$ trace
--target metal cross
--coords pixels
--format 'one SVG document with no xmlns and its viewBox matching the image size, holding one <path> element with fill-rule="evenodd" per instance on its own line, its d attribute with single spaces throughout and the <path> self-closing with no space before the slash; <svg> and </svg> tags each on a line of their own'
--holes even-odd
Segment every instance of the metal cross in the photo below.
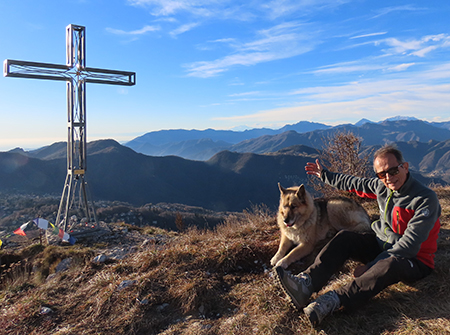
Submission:
<svg viewBox="0 0 450 335">
<path fill-rule="evenodd" d="M 85 27 L 71 24 L 66 27 L 66 65 L 10 60 L 4 60 L 4 76 L 63 81 L 67 83 L 68 136 L 67 143 L 67 174 L 55 223 L 66 231 L 69 223 L 69 211 L 73 204 L 76 191 L 79 191 L 80 207 L 84 210 L 84 214 L 89 222 L 93 221 L 97 224 L 95 209 L 89 198 L 85 177 L 86 169 L 86 83 L 108 84 L 130 86 L 135 85 L 136 79 L 136 72 L 129 72 L 95 68 L 86 67 L 85 46 Z"/>
</svg>

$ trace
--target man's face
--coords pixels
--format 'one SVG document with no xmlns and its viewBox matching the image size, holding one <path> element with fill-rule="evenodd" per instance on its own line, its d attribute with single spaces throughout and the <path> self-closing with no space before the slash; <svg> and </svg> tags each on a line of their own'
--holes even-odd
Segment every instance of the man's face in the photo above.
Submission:
<svg viewBox="0 0 450 335">
<path fill-rule="evenodd" d="M 401 166 L 393 154 L 386 154 L 386 155 L 375 158 L 374 165 L 375 172 L 379 175 L 385 175 L 381 179 L 387 188 L 396 191 L 400 189 L 406 181 L 407 177 L 408 170 L 409 164 L 405 162 Z M 398 168 L 398 173 L 393 175 L 386 171 L 390 171 L 397 172 L 397 166 Z"/>
</svg>

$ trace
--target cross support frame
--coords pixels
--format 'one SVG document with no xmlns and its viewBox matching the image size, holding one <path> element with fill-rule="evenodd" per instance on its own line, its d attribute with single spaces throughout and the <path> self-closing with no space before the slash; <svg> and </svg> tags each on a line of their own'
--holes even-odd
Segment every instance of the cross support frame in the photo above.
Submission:
<svg viewBox="0 0 450 335">
<path fill-rule="evenodd" d="M 136 72 L 120 71 L 86 67 L 86 40 L 85 27 L 71 24 L 66 27 L 66 65 L 25 61 L 6 59 L 4 63 L 4 77 L 11 77 L 65 81 L 67 88 L 67 126 L 68 130 L 67 145 L 67 173 L 55 223 L 65 231 L 68 230 L 70 210 L 73 206 L 78 192 L 78 207 L 83 210 L 87 222 L 97 224 L 96 212 L 89 193 L 85 176 L 87 168 L 86 161 L 86 148 L 87 144 L 86 131 L 86 83 L 109 84 L 127 86 L 133 86 L 136 82 Z"/>
</svg>

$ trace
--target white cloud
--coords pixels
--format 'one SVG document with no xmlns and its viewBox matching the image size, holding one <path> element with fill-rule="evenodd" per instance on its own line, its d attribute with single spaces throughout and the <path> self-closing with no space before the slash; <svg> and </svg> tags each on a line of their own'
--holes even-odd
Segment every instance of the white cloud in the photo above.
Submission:
<svg viewBox="0 0 450 335">
<path fill-rule="evenodd" d="M 404 63 L 395 66 L 389 67 L 388 70 L 393 71 L 404 71 L 408 69 L 410 67 L 416 64 L 417 63 Z"/>
<path fill-rule="evenodd" d="M 450 36 L 446 34 L 438 34 L 436 35 L 429 35 L 425 36 L 420 39 L 411 39 L 402 41 L 402 40 L 395 38 L 389 38 L 378 41 L 377 44 L 385 44 L 390 48 L 386 50 L 386 53 L 393 54 L 399 54 L 412 55 L 420 57 L 423 57 L 430 52 L 437 49 L 442 48 L 446 48 L 450 46 Z"/>
<path fill-rule="evenodd" d="M 234 66 L 249 66 L 264 62 L 294 57 L 312 50 L 318 42 L 314 37 L 315 33 L 308 25 L 297 22 L 291 22 L 278 25 L 269 29 L 259 30 L 257 39 L 246 43 L 241 43 L 235 42 L 230 46 L 235 49 L 233 53 L 218 59 L 211 61 L 201 61 L 185 65 L 189 76 L 206 78 L 217 75 L 228 70 Z"/>
<path fill-rule="evenodd" d="M 390 47 L 389 52 L 391 52 L 397 54 L 403 54 L 411 50 L 418 50 L 421 45 L 421 42 L 417 40 L 401 41 L 396 38 L 389 38 L 382 41 Z"/>
<path fill-rule="evenodd" d="M 358 73 L 365 76 L 368 72 L 374 72 L 384 73 L 405 71 L 418 64 L 415 62 L 405 62 L 405 60 L 410 60 L 410 57 L 417 57 L 424 58 L 434 51 L 450 47 L 450 36 L 446 34 L 437 34 L 435 35 L 427 35 L 420 38 L 401 39 L 397 38 L 387 38 L 378 40 L 374 42 L 367 42 L 360 44 L 350 46 L 354 48 L 367 45 L 372 43 L 379 48 L 382 53 L 377 56 L 368 56 L 359 60 L 328 65 L 309 72 L 318 75 L 332 75 Z"/>
<path fill-rule="evenodd" d="M 350 39 L 354 39 L 370 37 L 375 36 L 384 35 L 388 33 L 386 32 L 376 32 L 378 33 L 373 33 L 361 35 L 350 37 Z"/>
<path fill-rule="evenodd" d="M 180 12 L 188 12 L 194 15 L 202 17 L 207 17 L 216 16 L 219 12 L 218 8 L 223 8 L 227 1 L 213 0 L 129 0 L 130 4 L 135 6 L 148 7 L 152 8 L 152 15 L 159 16 L 165 16 L 174 15 Z"/>
<path fill-rule="evenodd" d="M 153 16 L 166 16 L 177 15 L 183 12 L 191 14 L 197 17 L 228 19 L 246 21 L 255 19 L 259 17 L 263 16 L 272 20 L 282 17 L 289 17 L 295 15 L 295 17 L 303 16 L 304 17 L 313 12 L 335 8 L 343 4 L 353 1 L 354 0 L 294 0 L 250 1 L 246 2 L 229 0 L 128 0 L 128 3 L 134 6 L 149 8 Z"/>
<path fill-rule="evenodd" d="M 324 10 L 337 7 L 344 4 L 349 2 L 353 0 L 273 0 L 268 2 L 261 5 L 261 8 L 267 12 L 270 18 L 274 19 L 285 16 L 290 16 L 294 14 L 302 16 L 306 16 L 313 11 L 317 11 Z"/>
<path fill-rule="evenodd" d="M 290 94 L 295 95 L 300 95 L 303 101 L 311 104 L 311 101 L 318 102 L 341 101 L 348 101 L 362 99 L 372 96 L 379 96 L 393 92 L 406 92 L 408 91 L 417 93 L 418 88 L 426 85 L 415 83 L 417 82 L 407 79 L 381 79 L 379 80 L 375 80 L 357 81 L 333 86 L 313 87 L 297 90 Z"/>
<path fill-rule="evenodd" d="M 358 99 L 347 101 L 335 101 L 319 103 L 313 103 L 307 104 L 261 111 L 253 114 L 218 118 L 216 120 L 231 121 L 238 123 L 265 123 L 270 124 L 276 122 L 283 124 L 313 119 L 318 122 L 331 123 L 333 124 L 340 123 L 348 119 L 356 121 L 363 118 L 380 120 L 394 115 L 403 114 L 412 116 L 417 115 L 427 115 L 435 118 L 448 119 L 448 111 L 450 107 L 450 89 L 448 86 L 445 93 L 429 92 L 424 92 L 412 99 L 410 95 L 397 92 L 388 92 L 379 96 L 369 96 Z"/>
<path fill-rule="evenodd" d="M 385 7 L 380 9 L 376 11 L 377 13 L 376 15 L 372 17 L 373 19 L 376 18 L 389 14 L 393 12 L 404 11 L 421 11 L 426 9 L 422 8 L 415 7 L 412 5 L 404 5 L 402 6 L 397 6 Z"/>
<path fill-rule="evenodd" d="M 447 78 L 450 74 L 450 62 L 419 73 L 414 73 L 403 78 L 393 77 L 385 77 L 362 81 L 345 83 L 339 85 L 311 87 L 296 90 L 291 93 L 291 98 L 285 97 L 286 106 L 260 111 L 256 113 L 218 118 L 222 120 L 250 124 L 254 122 L 267 123 L 279 122 L 283 123 L 296 122 L 300 120 L 308 120 L 312 118 L 317 121 L 331 123 L 349 119 L 357 120 L 364 117 L 370 119 L 382 119 L 394 115 L 400 114 L 423 117 L 423 115 L 442 120 L 449 120 L 448 112 L 450 108 L 450 83 L 440 83 L 438 79 Z M 406 67 L 413 64 L 405 64 Z"/>
<path fill-rule="evenodd" d="M 357 72 L 363 72 L 381 70 L 385 69 L 386 65 L 372 63 L 368 62 L 364 63 L 355 61 L 356 62 L 351 62 L 334 64 L 322 67 L 316 70 L 311 71 L 311 73 L 316 74 L 337 74 Z"/>
<path fill-rule="evenodd" d="M 250 96 L 258 95 L 261 93 L 258 91 L 253 91 L 249 92 L 245 92 L 232 94 L 228 95 L 231 97 L 235 97 Z"/>
<path fill-rule="evenodd" d="M 423 76 L 424 80 L 440 80 L 444 79 L 447 82 L 450 77 L 450 63 L 445 63 L 436 66 L 425 73 L 423 73 Z"/>
<path fill-rule="evenodd" d="M 439 47 L 437 46 L 430 46 L 426 47 L 411 53 L 411 55 L 417 56 L 420 57 L 425 57 L 425 55 L 432 51 L 437 49 Z"/>
<path fill-rule="evenodd" d="M 190 64 L 185 66 L 188 70 L 188 76 L 204 78 L 215 76 L 223 72 L 228 71 L 229 68 L 237 65 L 248 66 L 257 64 L 261 62 L 266 62 L 275 59 L 274 56 L 267 53 L 263 53 L 251 52 L 253 53 L 232 55 L 221 58 L 214 61 L 201 61 Z"/>
<path fill-rule="evenodd" d="M 106 30 L 110 33 L 118 35 L 129 35 L 133 36 L 146 34 L 146 33 L 160 30 L 160 27 L 158 26 L 151 26 L 147 25 L 142 28 L 138 30 L 131 31 L 127 31 L 116 29 L 110 28 L 106 28 Z"/>
<path fill-rule="evenodd" d="M 394 64 L 394 65 L 387 63 L 376 63 L 375 59 L 364 60 L 351 62 L 334 64 L 326 66 L 310 72 L 317 75 L 332 75 L 350 73 L 366 73 L 371 71 L 386 72 L 390 72 L 394 71 L 397 72 L 404 71 L 417 63 L 408 63 Z"/>
<path fill-rule="evenodd" d="M 182 25 L 176 29 L 171 32 L 170 33 L 170 34 L 172 37 L 176 37 L 177 36 L 193 29 L 198 26 L 199 26 L 199 23 L 189 23 L 191 24 L 186 24 Z"/>
</svg>

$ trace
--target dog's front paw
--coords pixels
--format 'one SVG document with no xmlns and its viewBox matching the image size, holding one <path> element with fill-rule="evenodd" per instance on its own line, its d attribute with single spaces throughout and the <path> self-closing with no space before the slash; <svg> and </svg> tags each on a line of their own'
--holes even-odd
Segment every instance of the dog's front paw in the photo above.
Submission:
<svg viewBox="0 0 450 335">
<path fill-rule="evenodd" d="M 277 254 L 275 254 L 271 260 L 270 263 L 273 266 L 275 266 L 282 258 L 283 257 Z"/>
<path fill-rule="evenodd" d="M 276 263 L 276 267 L 282 267 L 283 269 L 287 269 L 287 267 L 291 264 L 285 259 L 287 258 L 284 258 L 280 260 Z"/>
</svg>

